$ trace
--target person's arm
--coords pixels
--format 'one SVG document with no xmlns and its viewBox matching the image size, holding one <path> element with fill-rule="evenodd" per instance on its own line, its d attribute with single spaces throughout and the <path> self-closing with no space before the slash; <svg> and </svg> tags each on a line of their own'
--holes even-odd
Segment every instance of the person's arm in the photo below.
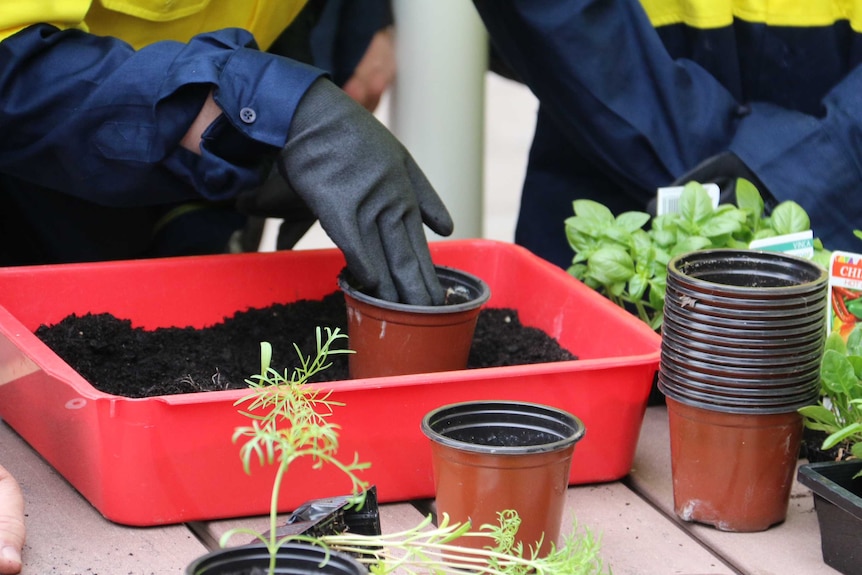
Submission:
<svg viewBox="0 0 862 575">
<path fill-rule="evenodd" d="M 601 168 L 629 187 L 647 189 L 669 181 L 700 161 L 726 147 L 742 109 L 727 90 L 705 70 L 690 61 L 673 61 L 637 0 L 590 0 L 578 3 L 565 0 L 474 0 L 497 51 L 520 79 L 534 92 L 545 110 L 580 153 L 593 160 Z"/>
<path fill-rule="evenodd" d="M 379 104 L 381 98 L 396 76 L 396 65 L 394 39 L 394 29 L 390 26 L 379 31 L 374 35 L 353 73 L 343 86 L 345 92 L 370 111 L 374 111 Z"/>
<path fill-rule="evenodd" d="M 15 479 L 4 467 L 0 466 L 0 575 L 10 575 L 19 573 L 22 567 L 22 561 L 21 556 L 26 534 L 24 519 L 24 500 L 19 486 Z"/>
<path fill-rule="evenodd" d="M 198 155 L 202 155 L 202 140 L 204 132 L 222 115 L 222 111 L 215 102 L 212 92 L 209 92 L 200 110 L 180 142 L 182 147 Z"/>
<path fill-rule="evenodd" d="M 422 223 L 444 236 L 452 232 L 452 222 L 447 210 L 407 151 L 374 116 L 325 79 L 323 71 L 283 57 L 258 51 L 250 34 L 235 28 L 196 36 L 187 44 L 160 41 L 137 51 L 115 39 L 38 24 L 0 43 L 0 93 L 11 96 L 0 101 L 0 172 L 97 203 L 120 206 L 153 205 L 190 199 L 227 200 L 259 187 L 272 160 L 278 157 L 282 174 L 294 190 L 284 189 L 284 196 L 299 196 L 309 205 L 342 252 L 355 275 L 378 297 L 416 304 L 442 303 L 444 293 L 434 272 Z M 294 117 L 304 118 L 298 130 Z"/>
<path fill-rule="evenodd" d="M 250 34 L 235 28 L 196 36 L 188 43 L 158 42 L 136 52 L 121 40 L 36 24 L 0 42 L 0 132 L 6 135 L 0 142 L 0 171 L 66 193 L 107 205 L 148 205 L 203 197 L 214 200 L 228 199 L 259 183 L 262 159 L 274 156 L 284 145 L 295 108 L 312 82 L 324 72 L 289 59 L 275 57 L 258 51 Z M 222 113 L 205 132 L 200 155 L 193 154 L 180 144 L 210 92 Z"/>
<path fill-rule="evenodd" d="M 573 147 L 621 185 L 641 192 L 645 205 L 659 186 L 667 185 L 708 158 L 732 150 L 778 200 L 794 199 L 808 211 L 815 231 L 829 248 L 851 247 L 853 223 L 862 221 L 862 202 L 848 202 L 841 198 L 856 197 L 862 181 L 862 147 L 853 144 L 862 128 L 859 100 L 862 96 L 862 70 L 854 70 L 824 99 L 825 116 L 815 117 L 767 104 L 742 105 L 712 76 L 691 60 L 672 60 L 637 0 L 592 0 L 580 3 L 562 0 L 473 0 L 499 53 L 531 89 Z"/>
<path fill-rule="evenodd" d="M 805 208 L 810 218 L 812 230 L 828 250 L 862 251 L 862 244 L 852 233 L 862 228 L 862 147 L 858 144 L 862 138 L 862 67 L 856 67 L 823 100 L 825 114 L 821 117 L 815 117 L 765 103 L 752 104 L 751 113 L 740 122 L 728 146 L 760 180 L 777 201 L 793 200 Z"/>
<path fill-rule="evenodd" d="M 390 0 L 328 0 L 311 35 L 311 48 L 314 64 L 330 72 L 333 81 L 367 109 L 373 111 L 377 106 L 382 95 L 393 79 L 396 67 L 394 45 L 393 17 Z"/>
</svg>

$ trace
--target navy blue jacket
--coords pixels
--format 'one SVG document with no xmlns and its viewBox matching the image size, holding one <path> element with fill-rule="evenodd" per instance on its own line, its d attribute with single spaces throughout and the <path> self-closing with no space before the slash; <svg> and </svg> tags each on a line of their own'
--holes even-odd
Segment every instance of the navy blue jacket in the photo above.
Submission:
<svg viewBox="0 0 862 575">
<path fill-rule="evenodd" d="M 323 71 L 286 58 L 276 58 L 259 51 L 250 33 L 235 28 L 197 36 L 188 43 L 161 41 L 136 51 L 118 39 L 37 24 L 26 29 L 0 43 L 0 183 L 0 264 L 51 263 L 175 254 L 150 253 L 158 222 L 173 206 L 191 200 L 214 202 L 229 200 L 243 190 L 259 185 L 263 158 L 274 155 L 284 145 L 293 112 L 304 92 Z M 225 113 L 206 133 L 200 157 L 177 145 L 211 89 Z M 209 244 L 208 229 L 219 235 L 214 239 L 226 246 L 226 232 L 204 224 L 199 230 L 190 218 L 189 241 Z M 236 228 L 242 225 L 238 215 L 227 209 L 222 215 Z"/>
<path fill-rule="evenodd" d="M 233 199 L 239 192 L 259 186 L 275 154 L 283 148 L 295 108 L 308 88 L 325 71 L 290 58 L 278 58 L 260 51 L 250 32 L 235 28 L 198 35 L 188 42 L 159 41 L 137 50 L 119 39 L 41 25 L 30 26 L 0 43 L 0 265 L 56 263 L 220 252 L 226 248 L 231 233 L 244 225 L 245 218 L 234 210 Z M 321 43 L 353 42 L 340 50 L 353 58 L 338 68 L 348 72 L 362 54 L 374 32 L 391 23 L 387 0 L 362 0 L 352 9 L 349 34 L 338 26 L 317 35 Z M 311 57 L 310 38 L 322 1 L 309 2 L 305 13 L 278 39 L 273 50 L 297 58 Z M 224 114 L 204 135 L 201 156 L 177 146 L 211 89 Z"/>
<path fill-rule="evenodd" d="M 498 52 L 515 73 L 539 98 L 540 108 L 515 240 L 564 268 L 570 265 L 573 253 L 566 242 L 563 223 L 575 198 L 592 198 L 618 211 L 643 209 L 658 187 L 668 184 L 704 160 L 727 150 L 736 153 L 778 201 L 793 199 L 810 214 L 814 231 L 829 249 L 862 250 L 852 231 L 862 226 L 862 74 L 861 14 L 854 14 L 852 2 L 800 3 L 798 15 L 768 14 L 769 2 L 720 0 L 694 0 L 684 3 L 643 0 L 650 14 L 635 0 L 474 0 Z M 727 9 L 725 24 L 708 27 L 673 6 L 716 12 Z M 740 8 L 763 4 L 763 11 L 742 12 Z M 789 23 L 767 26 L 766 21 Z M 823 12 L 834 7 L 836 15 Z"/>
</svg>

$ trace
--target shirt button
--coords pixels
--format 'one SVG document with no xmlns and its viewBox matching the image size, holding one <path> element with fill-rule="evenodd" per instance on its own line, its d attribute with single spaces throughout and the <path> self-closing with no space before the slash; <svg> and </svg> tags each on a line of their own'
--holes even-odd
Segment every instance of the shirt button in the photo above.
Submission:
<svg viewBox="0 0 862 575">
<path fill-rule="evenodd" d="M 248 124 L 254 123 L 256 120 L 256 114 L 255 110 L 249 107 L 245 107 L 240 110 L 239 116 L 242 122 Z"/>
</svg>

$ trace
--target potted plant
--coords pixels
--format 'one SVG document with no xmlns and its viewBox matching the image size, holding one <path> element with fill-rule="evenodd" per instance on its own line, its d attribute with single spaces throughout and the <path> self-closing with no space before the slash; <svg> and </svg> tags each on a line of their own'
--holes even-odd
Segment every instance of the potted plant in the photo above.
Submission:
<svg viewBox="0 0 862 575">
<path fill-rule="evenodd" d="M 801 408 L 806 428 L 820 434 L 823 439 L 818 449 L 809 447 L 809 459 L 815 461 L 800 466 L 797 479 L 812 490 L 821 534 L 821 546 L 824 562 L 847 575 L 858 573 L 862 562 L 862 327 L 855 327 L 845 341 L 839 332 L 832 332 L 827 339 L 821 366 L 821 399 L 818 404 Z"/>
<path fill-rule="evenodd" d="M 803 417 L 806 428 L 819 433 L 825 436 L 820 446 L 820 453 L 810 450 L 809 459 L 818 460 L 828 459 L 841 460 L 848 458 L 862 459 L 862 327 L 855 327 L 845 341 L 838 332 L 833 332 L 827 337 L 820 368 L 820 400 L 817 405 L 806 406 L 799 410 Z"/>
<path fill-rule="evenodd" d="M 339 274 L 338 283 L 344 295 L 347 311 L 347 330 L 355 353 L 349 357 L 349 371 L 352 378 L 391 376 L 446 371 L 463 370 L 467 364 L 477 320 L 482 307 L 490 297 L 490 288 L 479 277 L 451 267 L 435 266 L 436 273 L 446 294 L 443 305 L 433 306 L 412 305 L 384 300 L 368 295 L 353 279 L 346 268 Z"/>
<path fill-rule="evenodd" d="M 301 458 L 313 458 L 316 469 L 325 465 L 337 467 L 351 482 L 350 504 L 361 506 L 364 502 L 367 485 L 357 474 L 369 466 L 359 461 L 358 455 L 348 464 L 337 459 L 339 427 L 328 419 L 337 403 L 304 382 L 314 374 L 328 367 L 328 354 L 351 352 L 332 345 L 346 335 L 328 328 L 324 339 L 318 329 L 316 356 L 303 358 L 300 367 L 291 374 L 281 374 L 270 368 L 271 346 L 261 343 L 261 373 L 248 381 L 254 392 L 236 403 L 249 403 L 244 413 L 252 422 L 235 430 L 234 440 L 246 439 L 239 451 L 247 473 L 254 458 L 262 464 L 275 464 L 276 472 L 272 490 L 269 529 L 265 534 L 246 528 L 235 528 L 224 533 L 220 541 L 222 548 L 197 559 L 187 567 L 187 575 L 249 575 L 259 573 L 304 573 L 319 569 L 334 575 L 363 575 L 366 565 L 373 566 L 373 573 L 384 574 L 406 569 L 410 573 L 422 568 L 440 574 L 461 575 L 467 571 L 496 575 L 531 573 L 538 575 L 590 575 L 603 573 L 598 543 L 587 529 L 567 536 L 562 545 L 551 545 L 549 552 L 541 557 L 536 552 L 537 547 L 516 542 L 521 519 L 514 510 L 500 510 L 497 525 L 486 524 L 474 530 L 470 522 L 452 523 L 445 514 L 435 527 L 430 515 L 414 527 L 396 534 L 339 533 L 318 535 L 302 534 L 278 535 L 278 502 L 283 480 L 291 464 Z M 231 538 L 242 534 L 251 536 L 259 543 L 224 549 Z M 481 549 L 464 547 L 456 542 L 477 537 L 492 543 Z"/>
<path fill-rule="evenodd" d="M 768 216 L 764 216 L 764 203 L 757 189 L 748 180 L 738 179 L 736 185 L 737 205 L 723 204 L 715 207 L 703 186 L 695 181 L 686 184 L 679 200 L 679 211 L 654 217 L 644 212 L 627 212 L 616 216 L 605 206 L 592 200 L 574 200 L 574 215 L 565 220 L 566 235 L 575 254 L 568 272 L 619 305 L 628 309 L 657 331 L 662 327 L 668 263 L 675 255 L 710 248 L 748 249 L 750 241 L 810 230 L 810 220 L 803 208 L 794 202 L 786 201 L 777 205 Z M 815 260 L 826 268 L 829 256 L 818 239 L 814 239 Z"/>
<path fill-rule="evenodd" d="M 821 549 L 824 562 L 845 575 L 857 575 L 862 567 L 862 459 L 812 463 L 800 466 L 797 479 L 813 492 L 815 510 L 817 514 L 821 540 Z"/>
<path fill-rule="evenodd" d="M 360 506 L 364 503 L 367 485 L 357 474 L 368 466 L 356 457 L 347 464 L 338 459 L 338 426 L 328 420 L 333 408 L 339 404 L 330 400 L 328 394 L 307 384 L 310 378 L 329 367 L 331 355 L 350 353 L 348 349 L 338 348 L 336 342 L 348 337 L 337 329 L 326 329 L 325 339 L 319 327 L 316 331 L 316 354 L 306 356 L 295 346 L 301 364 L 290 373 L 281 373 L 271 368 L 272 348 L 268 342 L 261 342 L 261 362 L 260 373 L 246 380 L 253 392 L 237 401 L 236 405 L 249 404 L 242 412 L 250 421 L 249 425 L 236 427 L 232 441 L 245 440 L 240 449 L 240 455 L 245 473 L 250 474 L 253 459 L 262 465 L 275 465 L 275 471 L 270 498 L 269 529 L 265 534 L 246 528 L 229 529 L 222 538 L 223 544 L 238 534 L 251 535 L 260 544 L 216 551 L 194 561 L 187 569 L 188 575 L 232 575 L 242 569 L 265 569 L 269 575 L 285 571 L 290 566 L 300 572 L 310 564 L 325 564 L 324 572 L 334 575 L 362 575 L 364 569 L 348 556 L 331 559 L 327 553 L 287 544 L 303 540 L 299 535 L 280 536 L 277 528 L 279 504 L 283 481 L 291 465 L 300 458 L 313 459 L 315 467 L 336 466 L 350 482 L 352 496 L 350 504 Z"/>
</svg>

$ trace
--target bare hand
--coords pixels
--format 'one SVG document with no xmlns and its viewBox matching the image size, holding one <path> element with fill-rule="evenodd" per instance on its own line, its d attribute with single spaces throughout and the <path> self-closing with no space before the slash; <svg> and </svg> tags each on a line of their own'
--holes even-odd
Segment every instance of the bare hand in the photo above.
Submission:
<svg viewBox="0 0 862 575">
<path fill-rule="evenodd" d="M 353 75 L 345 84 L 342 89 L 368 110 L 373 112 L 377 107 L 382 96 L 395 77 L 396 71 L 396 65 L 393 28 L 390 26 L 379 31 L 374 35 L 363 57 L 358 64 Z"/>
<path fill-rule="evenodd" d="M 6 469 L 0 466 L 0 575 L 11 575 L 19 573 L 22 567 L 21 554 L 25 537 L 24 512 L 24 503 L 22 494 L 18 483 Z"/>
</svg>

